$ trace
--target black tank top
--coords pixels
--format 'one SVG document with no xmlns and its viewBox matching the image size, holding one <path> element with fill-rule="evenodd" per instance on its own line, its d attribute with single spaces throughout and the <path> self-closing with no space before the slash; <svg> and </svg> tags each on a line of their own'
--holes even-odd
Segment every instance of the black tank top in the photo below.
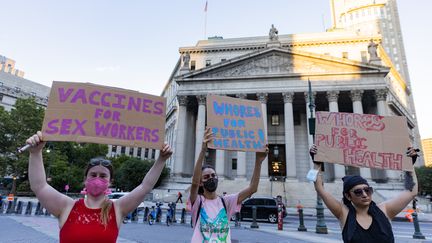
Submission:
<svg viewBox="0 0 432 243">
<path fill-rule="evenodd" d="M 372 223 L 369 228 L 365 230 L 358 223 L 356 219 L 356 213 L 354 208 L 352 205 L 348 205 L 349 211 L 342 233 L 344 243 L 394 243 L 394 238 L 391 225 L 388 219 L 380 209 L 376 205 L 373 201 L 369 207 L 368 213 L 372 218 Z"/>
</svg>

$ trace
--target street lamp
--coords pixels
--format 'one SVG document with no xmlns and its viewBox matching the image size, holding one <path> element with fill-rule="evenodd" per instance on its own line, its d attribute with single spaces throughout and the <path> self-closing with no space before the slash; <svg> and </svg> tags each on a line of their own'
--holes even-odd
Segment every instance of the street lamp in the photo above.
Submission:
<svg viewBox="0 0 432 243">
<path fill-rule="evenodd" d="M 317 191 L 317 202 L 316 206 L 317 218 L 316 229 L 316 233 L 323 234 L 328 234 L 327 226 L 326 225 L 324 219 L 324 207 L 322 201 Z M 314 103 L 312 89 L 310 80 L 308 80 L 308 84 L 309 90 L 308 94 L 309 96 L 309 109 L 310 113 L 309 124 L 309 134 L 313 136 L 313 140 L 314 140 L 315 130 L 315 124 L 314 111 L 315 105 Z"/>
</svg>

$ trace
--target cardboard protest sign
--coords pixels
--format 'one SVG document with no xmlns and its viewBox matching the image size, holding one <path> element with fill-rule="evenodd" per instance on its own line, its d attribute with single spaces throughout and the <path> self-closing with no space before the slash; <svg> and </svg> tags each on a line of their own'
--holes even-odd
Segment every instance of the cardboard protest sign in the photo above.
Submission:
<svg viewBox="0 0 432 243">
<path fill-rule="evenodd" d="M 66 141 L 83 142 L 118 145 L 136 147 L 143 147 L 157 149 L 161 149 L 164 143 L 165 129 L 165 112 L 166 102 L 165 98 L 141 93 L 134 91 L 117 88 L 103 86 L 87 83 L 53 82 L 47 108 L 45 114 L 42 131 L 45 141 Z"/>
<path fill-rule="evenodd" d="M 410 144 L 406 118 L 397 116 L 387 117 L 369 114 L 344 113 L 330 112 L 316 112 L 316 122 L 315 143 L 319 151 L 315 156 L 315 161 L 335 163 L 352 166 L 396 170 L 412 171 L 413 169 L 411 158 L 407 157 L 405 153 Z"/>
<path fill-rule="evenodd" d="M 263 116 L 260 102 L 249 100 L 233 98 L 224 96 L 208 95 L 207 98 L 207 126 L 211 128 L 215 138 L 208 145 L 209 148 L 225 150 L 248 151 L 265 151 L 265 147 L 267 143 L 267 138 L 265 133 Z"/>
</svg>

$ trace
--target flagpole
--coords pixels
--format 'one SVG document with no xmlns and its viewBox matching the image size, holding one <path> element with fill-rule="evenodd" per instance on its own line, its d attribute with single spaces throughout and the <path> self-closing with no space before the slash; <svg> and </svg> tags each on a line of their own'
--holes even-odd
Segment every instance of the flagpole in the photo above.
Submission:
<svg viewBox="0 0 432 243">
<path fill-rule="evenodd" d="M 205 12 L 205 16 L 204 31 L 204 39 L 206 39 L 206 35 L 207 23 L 207 14 L 208 0 L 207 0 L 205 6 L 204 10 Z"/>
</svg>

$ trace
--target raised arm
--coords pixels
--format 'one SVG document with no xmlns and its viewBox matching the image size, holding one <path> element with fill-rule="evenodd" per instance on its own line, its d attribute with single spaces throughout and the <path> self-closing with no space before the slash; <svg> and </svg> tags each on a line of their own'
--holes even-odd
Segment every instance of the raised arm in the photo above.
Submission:
<svg viewBox="0 0 432 243">
<path fill-rule="evenodd" d="M 117 204 L 122 216 L 126 216 L 130 212 L 136 208 L 137 208 L 140 203 L 143 202 L 145 195 L 149 193 L 153 188 L 158 180 L 165 165 L 166 160 L 172 155 L 172 151 L 170 146 L 168 144 L 164 144 L 161 150 L 158 158 L 151 168 L 145 176 L 141 184 L 129 193 L 114 202 L 116 204 Z"/>
<path fill-rule="evenodd" d="M 261 165 L 265 158 L 266 158 L 269 151 L 268 145 L 267 144 L 265 152 L 257 152 L 256 155 L 256 159 L 252 177 L 249 186 L 239 192 L 237 204 L 239 204 L 244 200 L 249 197 L 254 193 L 256 192 L 258 188 L 259 180 L 261 169 Z"/>
<path fill-rule="evenodd" d="M 345 205 L 339 200 L 338 200 L 330 193 L 326 191 L 325 190 L 323 184 L 322 175 L 321 164 L 317 163 L 314 162 L 314 169 L 319 170 L 316 181 L 314 183 L 315 190 L 316 190 L 319 196 L 320 196 L 327 207 L 332 213 L 333 215 L 341 221 L 344 218 L 342 218 L 344 210 L 347 210 Z M 314 155 L 317 153 L 317 149 L 316 145 L 313 145 L 310 149 L 310 154 L 312 158 L 313 161 L 314 159 Z"/>
<path fill-rule="evenodd" d="M 415 198 L 418 193 L 418 183 L 416 175 L 415 170 L 411 171 L 413 172 L 405 171 L 405 182 L 404 184 L 405 190 L 399 194 L 394 198 L 391 199 L 384 202 L 379 205 L 384 211 L 389 219 L 392 219 L 399 213 Z M 414 148 L 410 147 L 406 152 L 407 156 L 411 157 L 414 164 L 418 156 L 417 152 Z"/>
<path fill-rule="evenodd" d="M 211 132 L 211 128 L 206 128 L 203 140 L 201 149 L 197 160 L 195 164 L 194 171 L 192 179 L 192 183 L 190 193 L 190 199 L 191 203 L 194 203 L 197 197 L 198 193 L 198 191 L 201 179 L 203 160 L 204 162 L 205 153 L 207 150 L 207 143 L 210 142 L 213 136 L 213 133 Z"/>
<path fill-rule="evenodd" d="M 74 203 L 73 199 L 70 198 L 59 192 L 49 185 L 46 181 L 46 176 L 44 167 L 43 162 L 42 154 L 42 150 L 45 144 L 41 131 L 36 132 L 38 133 L 27 139 L 26 143 L 33 146 L 28 150 L 30 151 L 28 171 L 29 173 L 29 181 L 31 189 L 36 195 L 36 196 L 43 206 L 52 214 L 57 217 L 60 217 L 66 208 L 70 208 Z"/>
</svg>

